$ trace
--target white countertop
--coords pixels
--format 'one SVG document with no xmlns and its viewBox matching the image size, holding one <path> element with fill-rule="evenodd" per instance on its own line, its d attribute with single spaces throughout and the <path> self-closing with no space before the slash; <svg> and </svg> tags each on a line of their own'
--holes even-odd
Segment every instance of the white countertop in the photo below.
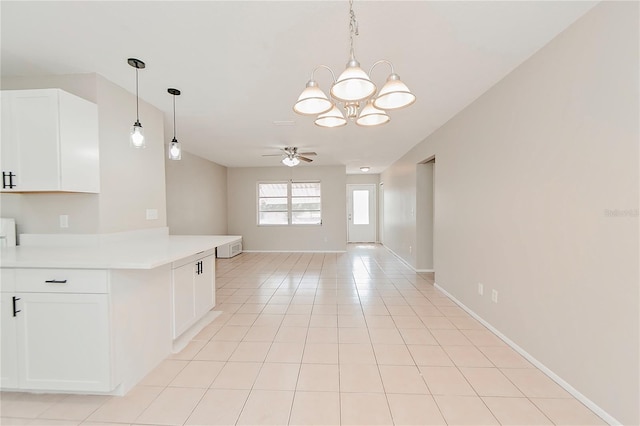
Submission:
<svg viewBox="0 0 640 426">
<path fill-rule="evenodd" d="M 151 269 L 237 240 L 241 236 L 181 236 L 167 235 L 102 242 L 94 244 L 60 245 L 24 245 L 13 247 L 7 247 L 0 249 L 0 268 L 68 268 L 91 269 Z"/>
</svg>

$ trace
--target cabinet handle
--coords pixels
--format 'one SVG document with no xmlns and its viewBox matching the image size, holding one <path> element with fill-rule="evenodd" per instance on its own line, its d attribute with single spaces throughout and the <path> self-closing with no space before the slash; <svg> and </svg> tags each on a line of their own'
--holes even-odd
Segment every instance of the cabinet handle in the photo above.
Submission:
<svg viewBox="0 0 640 426">
<path fill-rule="evenodd" d="M 13 182 L 13 177 L 17 176 L 11 172 L 7 172 L 9 173 L 3 171 L 2 173 L 3 181 L 3 189 L 9 188 L 10 189 L 14 188 L 16 186 Z M 7 181 L 7 177 L 8 179 L 8 184 Z"/>
<path fill-rule="evenodd" d="M 17 301 L 22 299 L 19 298 L 14 296 L 12 297 L 13 307 L 13 317 L 16 317 L 17 315 L 17 313 L 21 312 L 21 310 L 17 310 Z"/>
<path fill-rule="evenodd" d="M 45 283 L 49 283 L 60 284 L 68 283 L 67 282 L 66 278 L 65 280 L 46 280 Z"/>
</svg>

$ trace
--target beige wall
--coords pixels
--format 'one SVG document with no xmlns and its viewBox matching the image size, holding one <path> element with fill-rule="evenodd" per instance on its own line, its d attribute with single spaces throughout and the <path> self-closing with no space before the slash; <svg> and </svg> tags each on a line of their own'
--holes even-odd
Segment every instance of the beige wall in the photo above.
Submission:
<svg viewBox="0 0 640 426">
<path fill-rule="evenodd" d="M 383 173 L 386 217 L 396 216 L 385 228 L 386 243 L 409 262 L 415 264 L 404 248 L 414 242 L 415 226 L 406 211 L 415 204 L 415 164 L 436 155 L 435 224 L 435 271 L 438 284 L 618 421 L 627 424 L 639 424 L 639 338 L 638 209 L 639 205 L 638 2 L 603 2 L 596 7 L 494 87 Z M 491 289 L 499 290 L 499 304 L 490 302 Z M 610 217 L 608 210 L 628 211 L 624 216 Z M 477 282 L 484 283 L 485 296 L 477 295 Z"/>
<path fill-rule="evenodd" d="M 2 216 L 15 217 L 19 233 L 107 233 L 161 227 L 166 227 L 166 209 L 164 175 L 164 137 L 162 113 L 142 100 L 140 103 L 140 119 L 144 127 L 148 146 L 142 150 L 136 150 L 129 147 L 128 136 L 130 127 L 135 119 L 135 95 L 95 74 L 70 75 L 35 77 L 2 77 L 2 89 L 60 88 L 96 103 L 98 107 L 99 121 L 101 194 L 75 194 L 61 193 L 39 194 L 1 194 Z M 158 210 L 158 220 L 146 220 L 146 211 L 150 207 Z M 59 228 L 59 218 L 61 214 L 69 215 L 69 228 Z"/>
<path fill-rule="evenodd" d="M 182 150 L 182 158 L 179 162 L 166 160 L 167 218 L 170 233 L 188 235 L 200 234 L 211 235 L 222 235 L 227 234 L 227 168 Z"/>
<path fill-rule="evenodd" d="M 346 171 L 344 166 L 318 166 L 310 167 L 300 166 L 292 168 L 282 166 L 280 167 L 248 168 L 228 168 L 227 173 L 228 195 L 228 234 L 243 236 L 243 248 L 247 250 L 288 251 L 346 251 Z M 322 226 L 257 226 L 257 183 L 261 181 L 286 181 L 290 179 L 297 180 L 320 180 L 322 187 Z"/>
</svg>

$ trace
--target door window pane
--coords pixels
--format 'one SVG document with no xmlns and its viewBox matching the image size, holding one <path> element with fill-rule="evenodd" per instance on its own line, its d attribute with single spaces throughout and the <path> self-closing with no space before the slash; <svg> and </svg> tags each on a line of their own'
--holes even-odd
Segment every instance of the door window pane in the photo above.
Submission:
<svg viewBox="0 0 640 426">
<path fill-rule="evenodd" d="M 369 190 L 353 190 L 352 196 L 353 206 L 353 225 L 369 225 L 370 220 L 369 217 Z"/>
</svg>

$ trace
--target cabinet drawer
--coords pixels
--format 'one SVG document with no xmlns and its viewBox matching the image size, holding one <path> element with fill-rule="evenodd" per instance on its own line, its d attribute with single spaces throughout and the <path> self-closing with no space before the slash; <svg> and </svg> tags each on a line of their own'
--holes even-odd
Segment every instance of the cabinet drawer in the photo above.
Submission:
<svg viewBox="0 0 640 426">
<path fill-rule="evenodd" d="M 215 253 L 215 249 L 206 250 L 198 253 L 197 254 L 180 259 L 172 263 L 172 269 L 175 269 L 187 264 L 191 263 L 209 256 L 211 256 Z"/>
<path fill-rule="evenodd" d="M 108 293 L 108 272 L 104 270 L 60 269 L 16 269 L 16 291 L 21 292 L 56 293 Z"/>
</svg>

